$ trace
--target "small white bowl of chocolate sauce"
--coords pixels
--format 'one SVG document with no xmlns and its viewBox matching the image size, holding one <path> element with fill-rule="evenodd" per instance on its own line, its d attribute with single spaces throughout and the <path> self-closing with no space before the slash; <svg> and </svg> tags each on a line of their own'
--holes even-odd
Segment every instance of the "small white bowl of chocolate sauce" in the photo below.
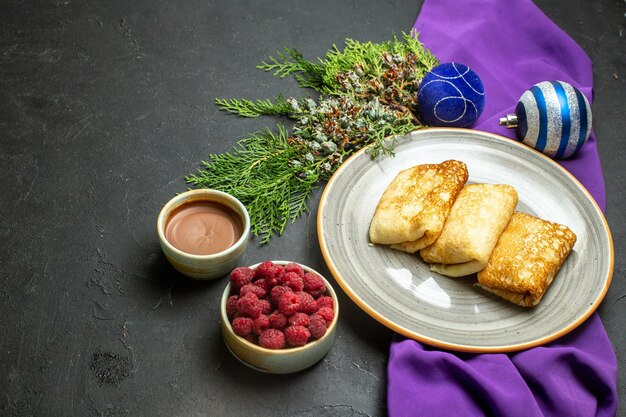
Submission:
<svg viewBox="0 0 626 417">
<path fill-rule="evenodd" d="M 166 203 L 158 215 L 157 230 L 161 247 L 170 264 L 181 273 L 195 279 L 215 279 L 225 275 L 238 265 L 248 245 L 250 230 L 250 218 L 245 206 L 237 199 L 231 195 L 217 190 L 207 189 L 196 189 L 179 194 Z"/>
</svg>

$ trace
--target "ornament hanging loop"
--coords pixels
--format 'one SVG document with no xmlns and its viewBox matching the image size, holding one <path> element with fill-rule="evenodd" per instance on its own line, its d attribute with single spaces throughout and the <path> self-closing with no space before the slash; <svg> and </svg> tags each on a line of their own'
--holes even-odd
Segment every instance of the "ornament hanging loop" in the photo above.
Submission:
<svg viewBox="0 0 626 417">
<path fill-rule="evenodd" d="M 515 114 L 507 114 L 506 116 L 499 119 L 499 125 L 510 129 L 515 128 L 518 126 L 518 121 L 519 123 L 518 116 Z"/>
</svg>

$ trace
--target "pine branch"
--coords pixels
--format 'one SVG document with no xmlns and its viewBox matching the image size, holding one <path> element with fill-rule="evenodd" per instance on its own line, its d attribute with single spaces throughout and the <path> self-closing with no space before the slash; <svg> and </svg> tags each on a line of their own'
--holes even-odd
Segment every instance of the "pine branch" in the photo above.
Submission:
<svg viewBox="0 0 626 417">
<path fill-rule="evenodd" d="M 294 48 L 285 48 L 287 55 L 280 52 L 277 53 L 279 60 L 273 57 L 269 57 L 269 62 L 262 62 L 257 68 L 267 71 L 273 71 L 275 76 L 282 78 L 288 75 L 298 73 L 295 77 L 299 85 L 304 88 L 311 88 L 321 92 L 323 85 L 323 65 L 317 64 L 307 61 L 299 51 Z"/>
<path fill-rule="evenodd" d="M 294 111 L 288 101 L 280 94 L 274 101 L 268 100 L 259 100 L 253 101 L 246 99 L 223 99 L 219 98 L 215 99 L 215 102 L 218 106 L 220 110 L 227 111 L 238 115 L 244 117 L 254 118 L 263 115 L 270 115 L 277 116 L 284 115 L 288 116 Z"/>
<path fill-rule="evenodd" d="M 254 235 L 259 237 L 261 243 L 266 243 L 273 236 L 282 234 L 288 221 L 294 221 L 308 210 L 307 204 L 312 190 L 316 187 L 319 177 L 312 172 L 306 175 L 301 174 L 306 167 L 294 166 L 292 162 L 298 156 L 293 147 L 289 145 L 287 130 L 279 124 L 277 135 L 268 129 L 252 134 L 237 144 L 230 153 L 214 154 L 210 155 L 210 161 L 203 162 L 204 169 L 193 175 L 187 176 L 186 181 L 196 186 L 221 190 L 235 196 L 247 207 L 251 220 L 251 230 Z"/>
<path fill-rule="evenodd" d="M 284 48 L 289 58 L 281 52 L 277 52 L 279 59 L 269 56 L 269 62 L 264 61 L 256 68 L 266 71 L 274 71 L 274 75 L 283 78 L 286 76 L 296 72 L 301 72 L 305 70 L 303 63 L 307 63 L 304 59 L 301 53 L 294 49 Z"/>
<path fill-rule="evenodd" d="M 413 30 L 408 33 L 403 33 L 401 40 L 394 34 L 392 40 L 386 42 L 376 43 L 368 42 L 364 43 L 351 39 L 346 39 L 343 51 L 339 50 L 335 45 L 326 53 L 324 59 L 318 59 L 318 63 L 307 61 L 299 51 L 294 48 L 285 48 L 286 55 L 278 51 L 278 59 L 270 57 L 268 62 L 262 62 L 257 68 L 267 71 L 273 71 L 276 76 L 283 78 L 289 75 L 293 75 L 300 86 L 304 88 L 311 88 L 321 93 L 333 95 L 340 95 L 345 92 L 337 78 L 338 74 L 348 73 L 359 67 L 363 73 L 370 77 L 380 77 L 384 72 L 380 58 L 383 53 L 405 56 L 409 53 L 413 53 L 421 64 L 417 75 L 421 78 L 433 67 L 438 63 L 436 57 L 428 51 L 418 39 L 418 34 Z"/>
</svg>

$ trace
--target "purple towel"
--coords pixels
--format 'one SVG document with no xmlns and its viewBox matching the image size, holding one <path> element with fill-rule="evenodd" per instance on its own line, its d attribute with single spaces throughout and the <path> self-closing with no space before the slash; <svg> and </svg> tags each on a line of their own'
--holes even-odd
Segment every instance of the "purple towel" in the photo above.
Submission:
<svg viewBox="0 0 626 417">
<path fill-rule="evenodd" d="M 617 365 L 614 351 L 599 317 L 595 312 L 588 320 L 571 333 L 547 345 L 509 354 L 472 354 L 444 351 L 395 335 L 392 343 L 388 365 L 388 411 L 390 417 L 419 416 L 451 416 L 614 416 L 617 408 Z M 592 63 L 582 49 L 550 20 L 529 0 L 426 0 L 414 26 L 420 34 L 420 40 L 443 62 L 460 62 L 469 66 L 479 74 L 486 89 L 486 108 L 474 128 L 512 137 L 514 132 L 498 125 L 499 118 L 513 111 L 522 93 L 536 83 L 549 80 L 566 81 L 580 89 L 592 101 Z M 592 194 L 601 208 L 605 207 L 604 183 L 593 132 L 591 138 L 573 158 L 562 163 Z"/>
</svg>

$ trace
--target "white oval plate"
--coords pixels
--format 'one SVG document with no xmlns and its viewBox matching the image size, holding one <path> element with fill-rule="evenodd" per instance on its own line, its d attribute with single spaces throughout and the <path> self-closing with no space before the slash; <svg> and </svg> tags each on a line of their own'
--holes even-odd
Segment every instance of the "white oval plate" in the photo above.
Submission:
<svg viewBox="0 0 626 417">
<path fill-rule="evenodd" d="M 614 258 L 611 235 L 603 214 L 586 189 L 570 174 L 551 159 L 513 140 L 489 133 L 467 129 L 431 128 L 416 131 L 397 140 L 394 157 L 381 157 L 375 160 L 363 149 L 344 162 L 325 187 L 318 209 L 318 236 L 323 256 L 331 272 L 347 295 L 362 309 L 385 326 L 407 337 L 442 348 L 473 352 L 502 352 L 519 350 L 543 344 L 566 334 L 582 323 L 598 306 L 606 294 L 612 277 Z M 419 256 L 396 251 L 384 246 L 370 244 L 368 234 L 375 208 L 382 194 L 400 170 L 420 164 L 441 162 L 448 159 L 456 159 L 466 163 L 469 173 L 469 182 L 510 184 L 516 188 L 519 198 L 517 209 L 541 218 L 566 225 L 577 234 L 577 243 L 539 305 L 533 308 L 522 308 L 473 287 L 476 275 L 460 279 L 451 279 L 432 272 Z"/>
</svg>

